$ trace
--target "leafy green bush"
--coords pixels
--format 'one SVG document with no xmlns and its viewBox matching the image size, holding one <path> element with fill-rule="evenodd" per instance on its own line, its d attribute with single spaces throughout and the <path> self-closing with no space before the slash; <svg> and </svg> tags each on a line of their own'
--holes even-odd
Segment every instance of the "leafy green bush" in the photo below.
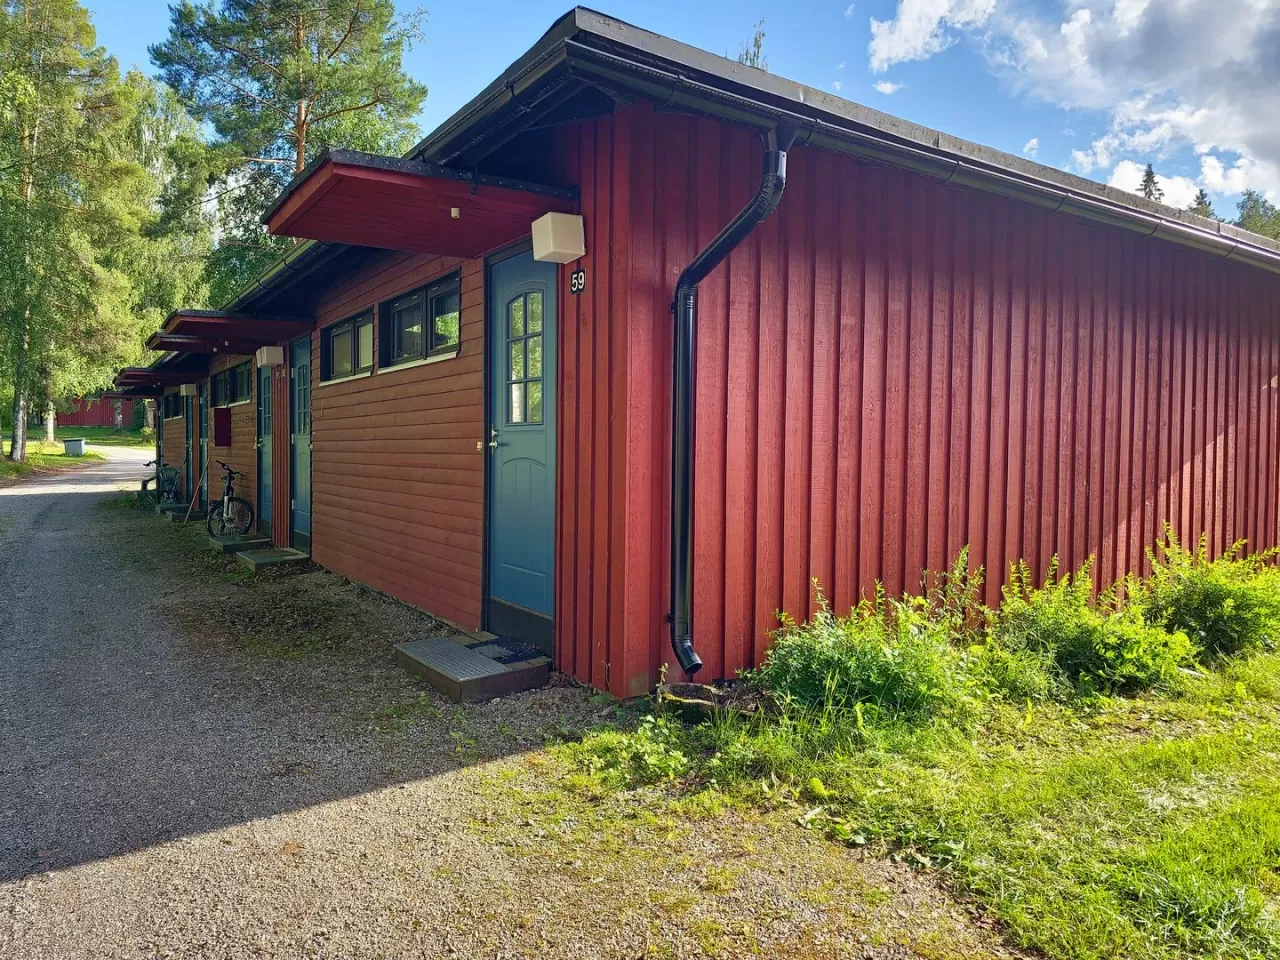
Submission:
<svg viewBox="0 0 1280 960">
<path fill-rule="evenodd" d="M 784 615 L 771 650 L 754 678 L 778 701 L 803 706 L 834 705 L 848 709 L 857 704 L 871 718 L 915 718 L 963 713 L 972 697 L 961 654 L 951 643 L 952 628 L 946 617 L 937 617 L 928 599 L 919 596 L 887 601 L 880 592 L 873 600 L 861 602 L 848 616 L 837 617 L 819 592 L 819 610 L 810 622 L 799 624 Z"/>
<path fill-rule="evenodd" d="M 1244 541 L 1238 542 L 1219 558 L 1209 560 L 1206 537 L 1202 536 L 1195 551 L 1184 549 L 1171 529 L 1166 529 L 1166 539 L 1149 552 L 1153 574 L 1141 585 L 1147 621 L 1171 631 L 1184 631 L 1214 659 L 1250 649 L 1273 646 L 1280 637 L 1280 571 L 1267 562 L 1275 555 L 1275 551 L 1242 556 Z"/>
<path fill-rule="evenodd" d="M 1066 683 L 1081 692 L 1127 692 L 1170 682 L 1181 668 L 1194 660 L 1196 649 L 1184 631 L 1168 631 L 1146 619 L 1139 601 L 1120 602 L 1110 591 L 1095 602 L 1088 563 L 1076 573 L 1059 575 L 1055 557 L 1043 584 L 1037 587 L 1026 564 L 1014 565 L 998 611 L 994 614 L 985 659 L 1021 666 L 1021 672 L 1004 669 L 1020 692 L 1032 697 L 1040 689 L 1046 697 Z M 1043 685 L 1033 671 L 1039 654 L 1041 664 L 1056 671 L 1058 684 L 1049 682 Z"/>
<path fill-rule="evenodd" d="M 576 762 L 585 769 L 627 787 L 641 786 L 675 779 L 685 774 L 691 768 L 691 759 L 686 744 L 689 733 L 679 721 L 650 715 L 644 718 L 633 733 L 614 730 L 605 730 L 592 735 L 569 748 Z"/>
</svg>

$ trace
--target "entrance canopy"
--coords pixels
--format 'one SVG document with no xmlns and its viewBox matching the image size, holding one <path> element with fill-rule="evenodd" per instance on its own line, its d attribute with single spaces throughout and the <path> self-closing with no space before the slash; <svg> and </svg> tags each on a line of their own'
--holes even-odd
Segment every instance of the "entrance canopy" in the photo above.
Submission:
<svg viewBox="0 0 1280 960">
<path fill-rule="evenodd" d="M 257 317 L 220 311 L 178 310 L 168 316 L 161 330 L 151 335 L 146 344 L 150 349 L 195 354 L 212 354 L 251 355 L 261 346 L 283 343 L 310 330 L 310 322 L 305 320 Z"/>
<path fill-rule="evenodd" d="M 529 235 L 532 221 L 548 212 L 577 212 L 577 188 L 560 188 L 464 171 L 434 164 L 343 150 L 328 150 L 300 173 L 262 219 L 272 234 L 369 247 L 393 249 L 472 258 Z"/>
</svg>

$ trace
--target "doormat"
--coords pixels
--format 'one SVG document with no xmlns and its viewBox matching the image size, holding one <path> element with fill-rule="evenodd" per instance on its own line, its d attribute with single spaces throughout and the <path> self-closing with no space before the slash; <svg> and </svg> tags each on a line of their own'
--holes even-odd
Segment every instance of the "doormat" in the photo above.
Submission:
<svg viewBox="0 0 1280 960">
<path fill-rule="evenodd" d="M 465 645 L 470 649 L 505 665 L 536 659 L 544 655 L 541 649 L 533 645 L 511 637 L 500 636 L 493 638 Z"/>
</svg>

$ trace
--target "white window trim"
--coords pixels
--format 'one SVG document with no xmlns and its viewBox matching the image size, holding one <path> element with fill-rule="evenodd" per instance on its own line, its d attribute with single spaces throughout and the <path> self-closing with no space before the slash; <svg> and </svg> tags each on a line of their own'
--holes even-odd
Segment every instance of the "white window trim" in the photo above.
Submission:
<svg viewBox="0 0 1280 960">
<path fill-rule="evenodd" d="M 378 368 L 376 372 L 380 374 L 385 373 L 391 373 L 435 363 L 454 359 L 459 356 L 460 348 L 448 353 L 441 353 L 415 360 L 402 362 Z"/>
<path fill-rule="evenodd" d="M 362 379 L 371 376 L 375 371 L 372 369 L 342 377 L 325 380 L 320 380 L 313 389 L 321 389 L 333 385 L 345 383 L 352 381 Z"/>
</svg>

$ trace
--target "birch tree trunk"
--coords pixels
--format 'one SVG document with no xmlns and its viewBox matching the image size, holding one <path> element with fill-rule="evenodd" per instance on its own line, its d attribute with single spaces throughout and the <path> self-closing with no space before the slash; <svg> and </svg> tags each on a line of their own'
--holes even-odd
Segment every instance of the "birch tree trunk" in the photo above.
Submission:
<svg viewBox="0 0 1280 960">
<path fill-rule="evenodd" d="M 56 436 L 56 424 L 57 422 L 56 407 L 54 403 L 51 399 L 46 401 L 45 411 L 44 432 L 44 436 L 45 442 L 51 444 L 55 442 Z"/>
</svg>

